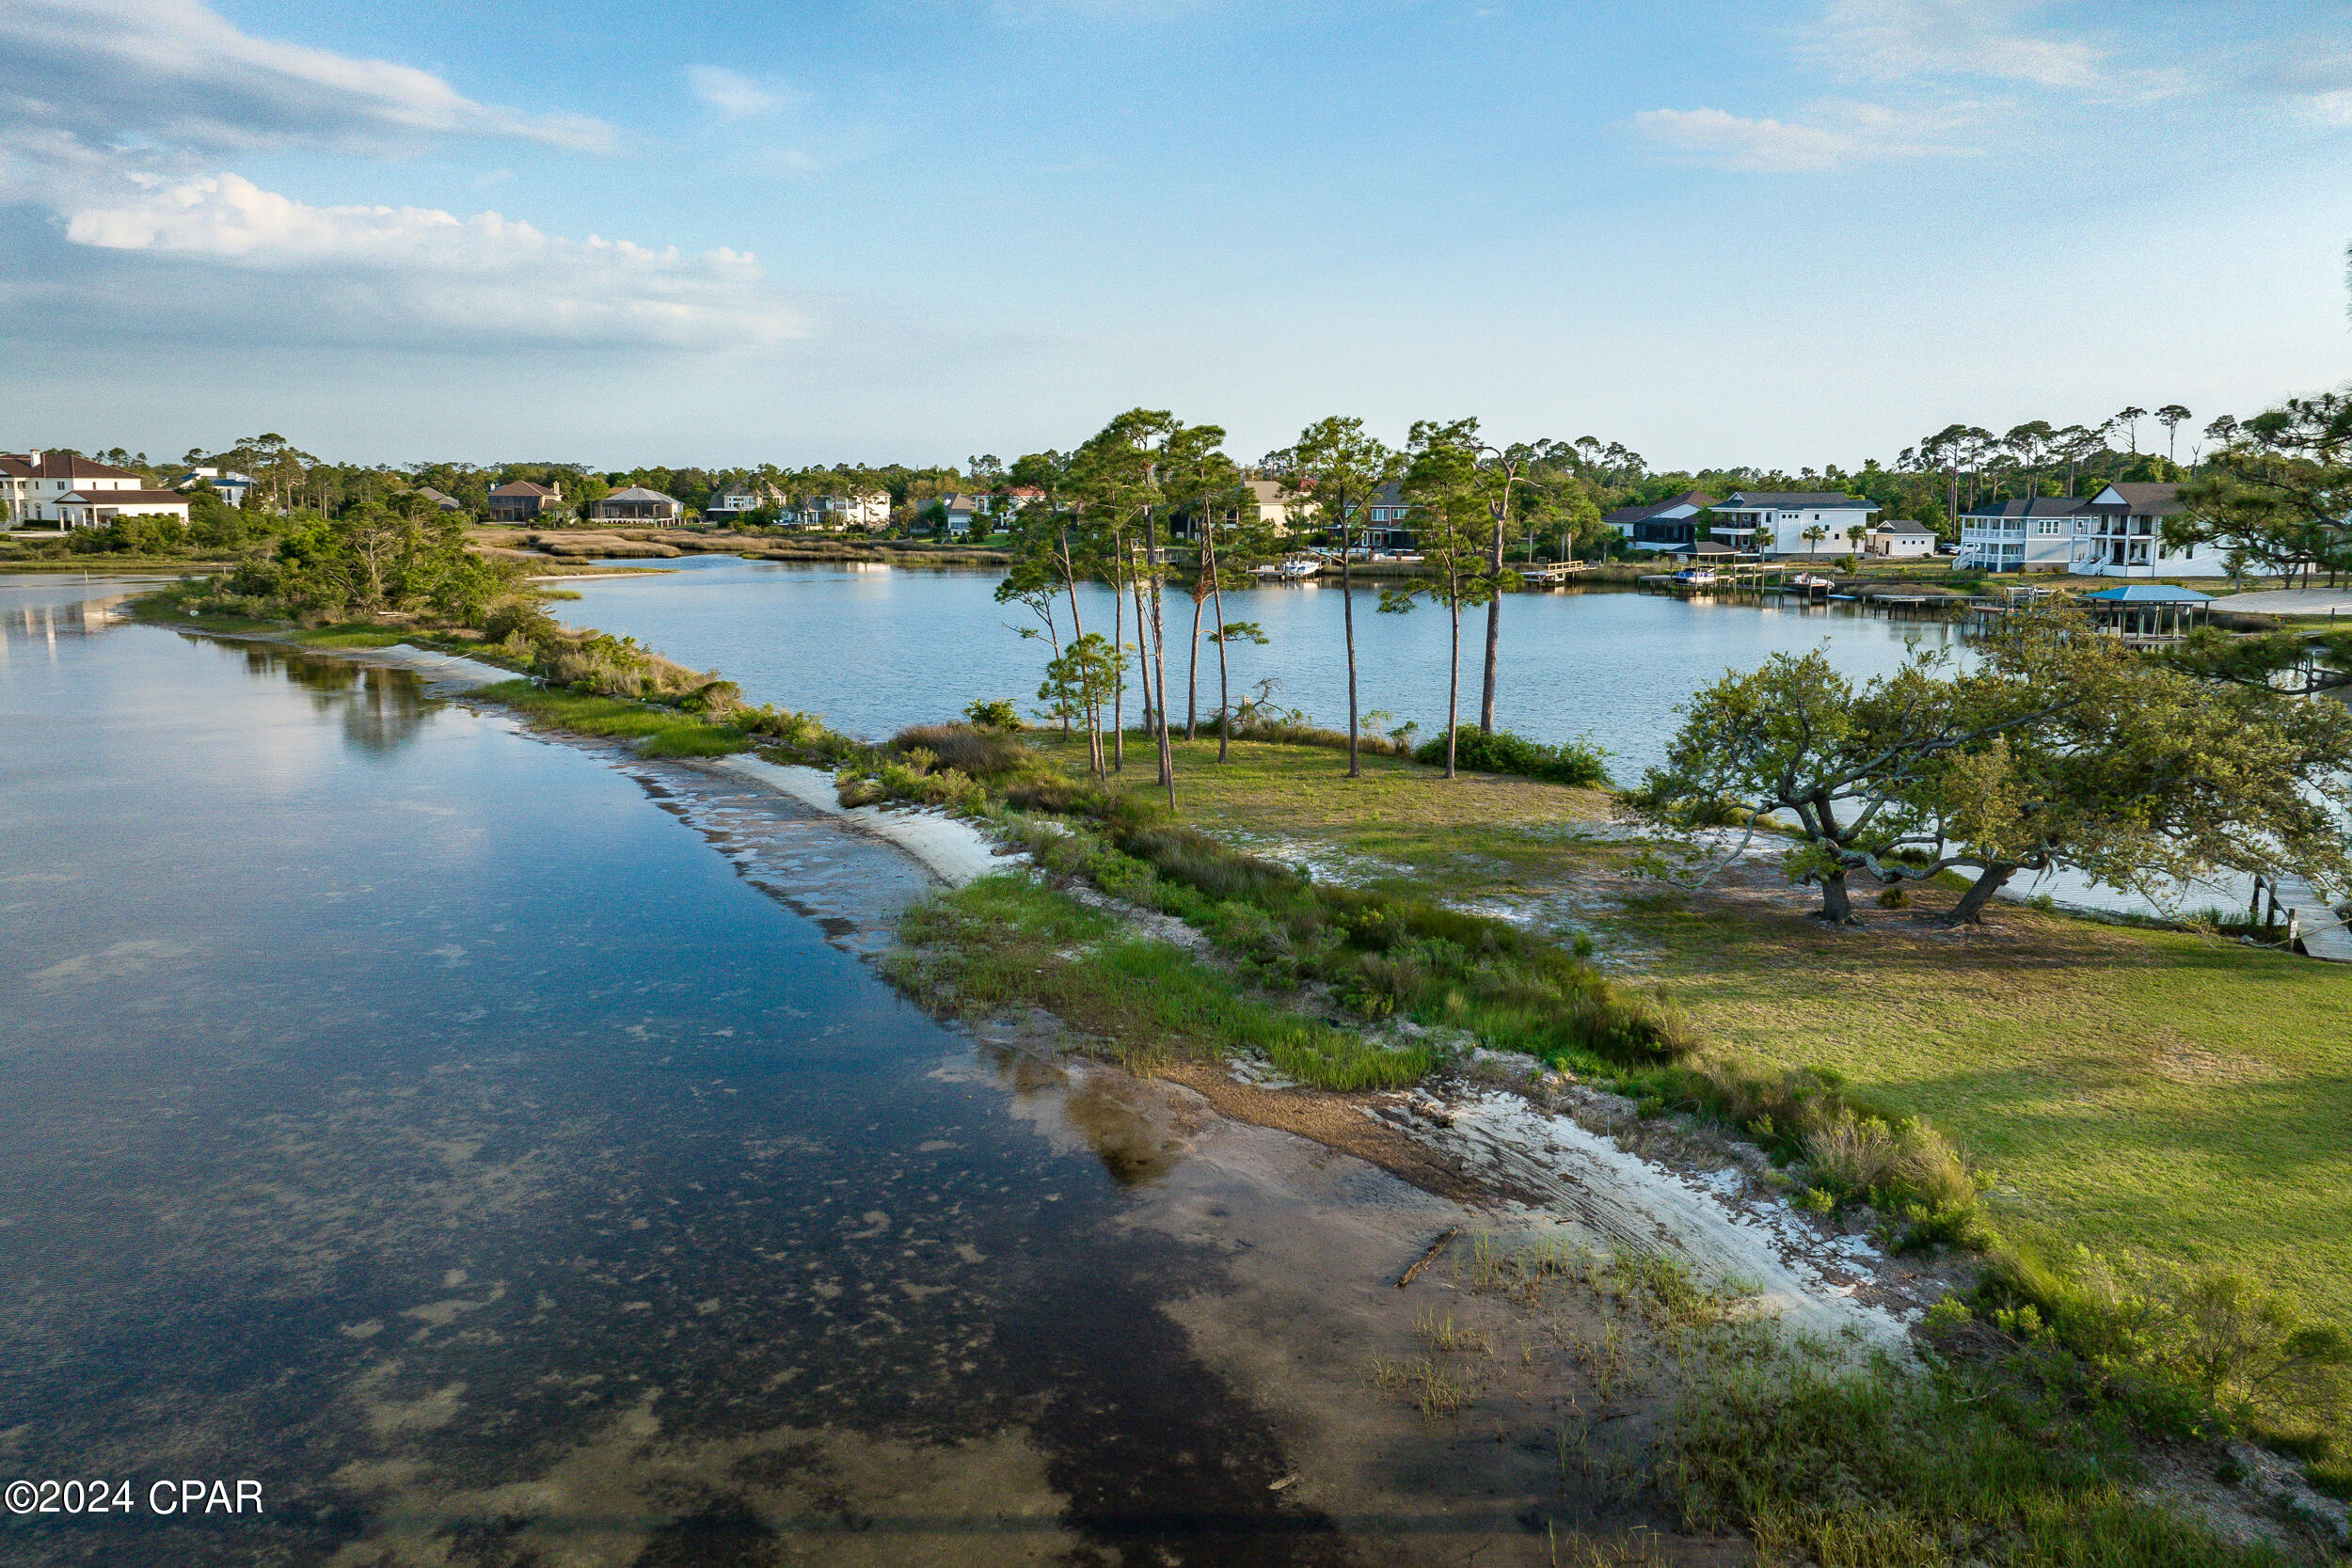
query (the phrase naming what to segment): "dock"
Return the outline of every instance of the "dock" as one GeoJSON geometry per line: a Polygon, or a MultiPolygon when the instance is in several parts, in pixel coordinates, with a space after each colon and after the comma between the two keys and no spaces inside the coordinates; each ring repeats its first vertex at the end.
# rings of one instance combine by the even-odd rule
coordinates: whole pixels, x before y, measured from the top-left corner
{"type": "Polygon", "coordinates": [[[2272,921],[2285,920],[2292,942],[2299,942],[2308,957],[2352,964],[2352,933],[2301,875],[2284,871],[2256,879],[2255,902],[2259,908],[2267,886],[2272,921]]]}

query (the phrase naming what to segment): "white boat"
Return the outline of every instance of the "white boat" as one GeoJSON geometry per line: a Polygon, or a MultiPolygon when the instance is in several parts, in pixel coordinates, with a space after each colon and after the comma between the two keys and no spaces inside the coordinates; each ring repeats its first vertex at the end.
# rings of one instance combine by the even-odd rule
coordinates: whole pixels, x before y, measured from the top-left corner
{"type": "Polygon", "coordinates": [[[1323,562],[1311,557],[1291,557],[1279,562],[1264,562],[1252,568],[1253,575],[1260,578],[1282,580],[1296,580],[1316,576],[1323,568],[1323,562]]]}
{"type": "Polygon", "coordinates": [[[1807,572],[1795,575],[1790,580],[1791,587],[1803,589],[1827,589],[1835,586],[1834,578],[1807,572]]]}
{"type": "Polygon", "coordinates": [[[1719,574],[1709,567],[1687,567],[1673,574],[1672,581],[1681,586],[1711,586],[1720,581],[1719,574]]]}

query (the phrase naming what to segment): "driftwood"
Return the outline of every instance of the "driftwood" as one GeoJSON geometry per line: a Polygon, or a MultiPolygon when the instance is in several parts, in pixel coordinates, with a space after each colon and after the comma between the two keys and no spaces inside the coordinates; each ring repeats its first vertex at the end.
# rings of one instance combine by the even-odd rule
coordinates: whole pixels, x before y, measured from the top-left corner
{"type": "Polygon", "coordinates": [[[1422,1257],[1404,1272],[1396,1283],[1398,1289],[1405,1289],[1421,1273],[1459,1232],[1459,1227],[1452,1227],[1447,1229],[1432,1243],[1422,1257]]]}

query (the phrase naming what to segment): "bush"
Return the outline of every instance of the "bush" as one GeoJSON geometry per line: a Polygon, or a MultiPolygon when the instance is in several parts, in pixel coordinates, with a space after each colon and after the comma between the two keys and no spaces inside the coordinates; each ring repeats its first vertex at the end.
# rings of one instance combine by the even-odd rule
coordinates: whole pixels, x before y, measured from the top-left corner
{"type": "Polygon", "coordinates": [[[905,754],[918,750],[930,753],[935,761],[975,778],[990,778],[1018,771],[1035,762],[1035,755],[1015,735],[970,724],[933,724],[912,726],[899,732],[891,742],[892,748],[905,754]]]}
{"type": "Polygon", "coordinates": [[[1014,703],[1008,699],[993,700],[976,700],[964,709],[964,719],[976,730],[1013,733],[1024,728],[1014,703]]]}
{"type": "MultiPolygon", "coordinates": [[[[1502,730],[1492,734],[1466,728],[1455,731],[1455,766],[1465,770],[1522,776],[1579,787],[1596,787],[1609,784],[1605,752],[1581,739],[1550,747],[1502,730]]],[[[1442,767],[1446,759],[1446,737],[1438,736],[1422,744],[1412,754],[1417,762],[1442,767]]]]}

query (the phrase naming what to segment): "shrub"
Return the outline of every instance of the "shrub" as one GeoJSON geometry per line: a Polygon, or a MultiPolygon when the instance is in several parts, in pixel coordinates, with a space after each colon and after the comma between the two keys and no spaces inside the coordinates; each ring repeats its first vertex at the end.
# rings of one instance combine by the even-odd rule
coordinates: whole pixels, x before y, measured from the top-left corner
{"type": "MultiPolygon", "coordinates": [[[[1582,739],[1549,746],[1502,730],[1491,734],[1466,728],[1455,731],[1455,762],[1460,769],[1521,776],[1579,787],[1597,787],[1609,783],[1605,752],[1582,739]]],[[[1438,736],[1422,744],[1413,753],[1415,761],[1441,767],[1446,759],[1446,737],[1438,736]]]]}
{"type": "Polygon", "coordinates": [[[976,700],[964,709],[964,717],[968,724],[976,730],[1010,733],[1020,731],[1023,727],[1014,703],[1008,699],[976,700]]]}
{"type": "Polygon", "coordinates": [[[976,779],[1012,773],[1033,763],[1036,755],[1014,735],[969,724],[933,724],[910,727],[899,732],[890,745],[903,753],[918,750],[930,753],[939,765],[956,768],[976,779]]]}

